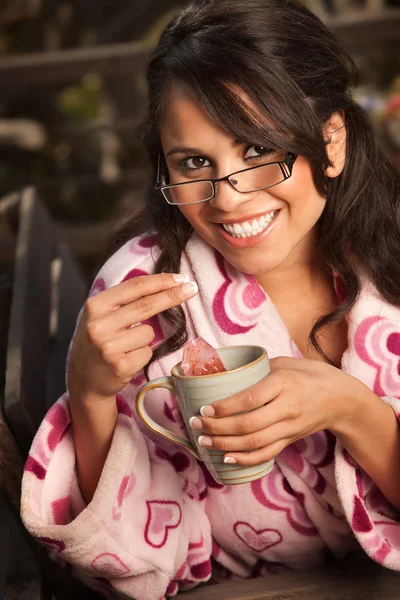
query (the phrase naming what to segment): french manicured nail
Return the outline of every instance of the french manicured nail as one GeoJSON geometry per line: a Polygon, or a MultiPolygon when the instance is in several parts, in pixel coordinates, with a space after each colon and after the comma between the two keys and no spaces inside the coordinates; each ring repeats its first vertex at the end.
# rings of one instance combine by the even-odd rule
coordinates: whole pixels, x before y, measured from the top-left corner
{"type": "Polygon", "coordinates": [[[200,408],[200,414],[203,416],[207,417],[211,417],[215,416],[215,409],[210,405],[205,405],[200,408]]]}
{"type": "Polygon", "coordinates": [[[190,418],[189,423],[189,424],[192,428],[201,430],[202,428],[202,423],[200,419],[194,416],[190,418]]]}
{"type": "Polygon", "coordinates": [[[231,464],[236,464],[237,462],[237,460],[235,458],[227,456],[227,457],[224,458],[224,463],[231,464]]]}
{"type": "Polygon", "coordinates": [[[201,435],[203,436],[199,436],[198,441],[198,443],[202,446],[207,447],[211,447],[212,445],[212,440],[210,437],[201,435]]]}
{"type": "Polygon", "coordinates": [[[190,296],[196,294],[198,290],[198,286],[196,282],[195,281],[191,281],[182,285],[181,289],[184,295],[190,296]]]}
{"type": "Polygon", "coordinates": [[[186,274],[173,274],[173,279],[178,283],[184,283],[189,281],[189,276],[186,274]]]}

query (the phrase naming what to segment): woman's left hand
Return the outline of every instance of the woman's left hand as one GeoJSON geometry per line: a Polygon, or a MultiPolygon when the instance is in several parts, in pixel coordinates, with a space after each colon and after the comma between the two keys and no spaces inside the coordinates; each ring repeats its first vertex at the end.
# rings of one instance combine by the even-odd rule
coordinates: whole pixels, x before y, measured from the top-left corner
{"type": "Polygon", "coordinates": [[[271,373],[254,386],[227,398],[213,403],[202,409],[202,415],[210,414],[210,407],[215,411],[214,416],[201,416],[191,419],[191,426],[196,429],[201,429],[203,435],[198,441],[202,445],[224,451],[226,462],[236,462],[241,465],[256,465],[274,458],[287,446],[300,439],[325,429],[336,433],[357,410],[357,399],[361,397],[365,386],[358,380],[340,370],[321,361],[300,358],[278,357],[270,360],[271,373]],[[252,411],[245,414],[237,414],[245,411],[252,411]]]}

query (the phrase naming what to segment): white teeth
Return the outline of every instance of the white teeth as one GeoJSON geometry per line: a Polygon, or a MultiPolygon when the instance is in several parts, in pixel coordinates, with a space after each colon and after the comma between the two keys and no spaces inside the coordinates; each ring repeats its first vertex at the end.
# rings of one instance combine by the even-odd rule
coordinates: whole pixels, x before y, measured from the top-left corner
{"type": "Polygon", "coordinates": [[[224,229],[234,237],[243,238],[252,236],[257,235],[267,228],[273,219],[277,212],[278,211],[272,211],[262,216],[258,220],[254,218],[252,222],[246,221],[240,224],[239,223],[229,224],[223,224],[224,229]]]}
{"type": "Polygon", "coordinates": [[[253,229],[249,222],[244,222],[242,225],[243,231],[246,233],[250,233],[252,230],[253,229]]]}

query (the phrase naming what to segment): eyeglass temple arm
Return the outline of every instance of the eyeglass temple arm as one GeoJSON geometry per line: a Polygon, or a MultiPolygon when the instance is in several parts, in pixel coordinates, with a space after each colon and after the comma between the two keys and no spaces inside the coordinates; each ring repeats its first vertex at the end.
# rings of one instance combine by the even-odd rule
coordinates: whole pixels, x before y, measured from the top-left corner
{"type": "Polygon", "coordinates": [[[290,168],[291,168],[298,157],[298,155],[291,152],[287,152],[283,162],[290,168]]]}
{"type": "MultiPolygon", "coordinates": [[[[290,176],[294,163],[298,157],[299,156],[291,152],[288,152],[285,157],[283,161],[282,161],[285,166],[287,170],[287,173],[285,173],[286,176],[290,176]]],[[[281,165],[281,169],[284,170],[282,166],[282,162],[281,165]]]]}
{"type": "Polygon", "coordinates": [[[157,185],[166,185],[166,179],[165,175],[161,175],[161,155],[160,152],[158,156],[157,175],[157,185]]]}

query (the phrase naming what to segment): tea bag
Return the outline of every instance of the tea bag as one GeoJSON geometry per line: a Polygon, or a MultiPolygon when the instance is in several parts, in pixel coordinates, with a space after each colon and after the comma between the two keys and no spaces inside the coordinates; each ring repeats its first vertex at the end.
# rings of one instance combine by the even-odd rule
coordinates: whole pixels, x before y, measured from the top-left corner
{"type": "Polygon", "coordinates": [[[183,352],[183,358],[181,366],[185,376],[196,376],[207,375],[225,371],[226,370],[219,356],[218,351],[209,344],[202,338],[197,338],[186,343],[183,352]]]}

